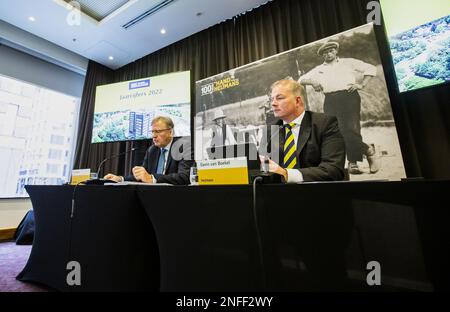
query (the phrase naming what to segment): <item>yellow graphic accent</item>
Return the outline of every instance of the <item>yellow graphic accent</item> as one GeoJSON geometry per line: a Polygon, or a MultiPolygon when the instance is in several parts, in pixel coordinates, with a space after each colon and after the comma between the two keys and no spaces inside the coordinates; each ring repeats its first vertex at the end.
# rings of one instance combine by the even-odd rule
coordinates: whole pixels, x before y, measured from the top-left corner
{"type": "Polygon", "coordinates": [[[230,88],[238,86],[240,85],[239,79],[227,78],[225,78],[214,82],[214,90],[215,92],[224,90],[230,88]]]}
{"type": "Polygon", "coordinates": [[[238,168],[230,168],[208,169],[198,169],[198,175],[199,185],[214,185],[245,184],[249,184],[248,175],[248,169],[245,167],[238,168]]]}
{"type": "Polygon", "coordinates": [[[75,185],[83,181],[85,181],[89,179],[90,179],[90,174],[86,174],[88,175],[82,175],[72,176],[70,184],[73,185],[75,185]]]}

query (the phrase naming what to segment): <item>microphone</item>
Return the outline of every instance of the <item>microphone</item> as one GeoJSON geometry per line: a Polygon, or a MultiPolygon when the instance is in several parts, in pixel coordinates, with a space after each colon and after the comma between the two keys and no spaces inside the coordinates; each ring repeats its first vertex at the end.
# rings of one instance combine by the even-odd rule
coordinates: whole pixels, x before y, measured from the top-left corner
{"type": "Polygon", "coordinates": [[[111,156],[106,158],[101,161],[98,167],[96,174],[97,174],[97,178],[95,179],[90,179],[83,182],[84,184],[89,185],[103,185],[106,183],[117,183],[116,181],[100,178],[99,177],[100,172],[104,163],[108,161],[109,160],[122,156],[131,152],[135,151],[137,148],[131,148],[130,150],[111,156]]]}
{"type": "MultiPolygon", "coordinates": [[[[283,125],[271,125],[271,127],[273,126],[277,126],[277,129],[272,134],[270,138],[266,143],[265,141],[264,149],[265,149],[264,151],[268,153],[268,154],[272,152],[271,147],[272,141],[275,136],[279,134],[280,131],[283,127],[283,125]],[[270,151],[266,150],[269,148],[267,147],[270,147],[270,151]]],[[[265,157],[267,157],[266,154],[265,157]]],[[[260,149],[261,151],[261,146],[260,149]]]]}
{"type": "MultiPolygon", "coordinates": [[[[267,154],[263,156],[264,157],[264,161],[261,167],[260,173],[254,174],[251,177],[253,181],[258,178],[259,181],[264,184],[269,183],[281,183],[281,176],[278,175],[271,172],[269,172],[269,157],[266,155],[272,152],[270,147],[270,152],[267,150],[270,145],[271,148],[272,141],[273,139],[277,134],[278,136],[280,131],[283,127],[283,125],[270,125],[273,126],[277,126],[277,129],[271,135],[269,140],[263,144],[264,150],[267,154]]],[[[261,146],[260,149],[261,151],[261,146]]]]}

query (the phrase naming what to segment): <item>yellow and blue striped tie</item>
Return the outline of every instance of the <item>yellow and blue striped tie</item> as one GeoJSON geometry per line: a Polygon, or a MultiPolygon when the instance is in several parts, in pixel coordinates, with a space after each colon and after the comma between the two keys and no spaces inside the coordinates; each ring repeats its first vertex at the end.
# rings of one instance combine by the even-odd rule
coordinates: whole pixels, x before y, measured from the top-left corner
{"type": "Polygon", "coordinates": [[[295,167],[297,163],[296,155],[295,150],[296,152],[296,144],[294,139],[294,135],[291,128],[295,127],[295,123],[290,123],[285,125],[285,128],[286,134],[283,152],[284,152],[283,167],[286,168],[291,169],[295,167]]]}

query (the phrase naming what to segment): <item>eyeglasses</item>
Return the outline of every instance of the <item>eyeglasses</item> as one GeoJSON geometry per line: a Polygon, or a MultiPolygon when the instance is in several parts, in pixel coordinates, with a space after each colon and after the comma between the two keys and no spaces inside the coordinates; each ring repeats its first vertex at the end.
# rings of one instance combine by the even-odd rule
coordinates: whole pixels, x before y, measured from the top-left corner
{"type": "Polygon", "coordinates": [[[164,131],[170,130],[173,128],[165,128],[167,129],[152,130],[151,129],[151,134],[153,135],[162,133],[164,131]]]}

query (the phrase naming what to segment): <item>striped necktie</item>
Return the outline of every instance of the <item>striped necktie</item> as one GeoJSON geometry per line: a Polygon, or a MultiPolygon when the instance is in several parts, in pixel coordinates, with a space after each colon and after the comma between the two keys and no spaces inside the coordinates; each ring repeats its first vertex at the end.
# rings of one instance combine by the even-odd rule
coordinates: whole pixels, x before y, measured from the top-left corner
{"type": "Polygon", "coordinates": [[[294,135],[292,131],[292,129],[297,124],[293,123],[285,124],[285,128],[286,134],[283,152],[284,157],[283,160],[283,167],[286,168],[291,169],[295,167],[297,163],[296,153],[296,144],[294,139],[294,135]]]}

